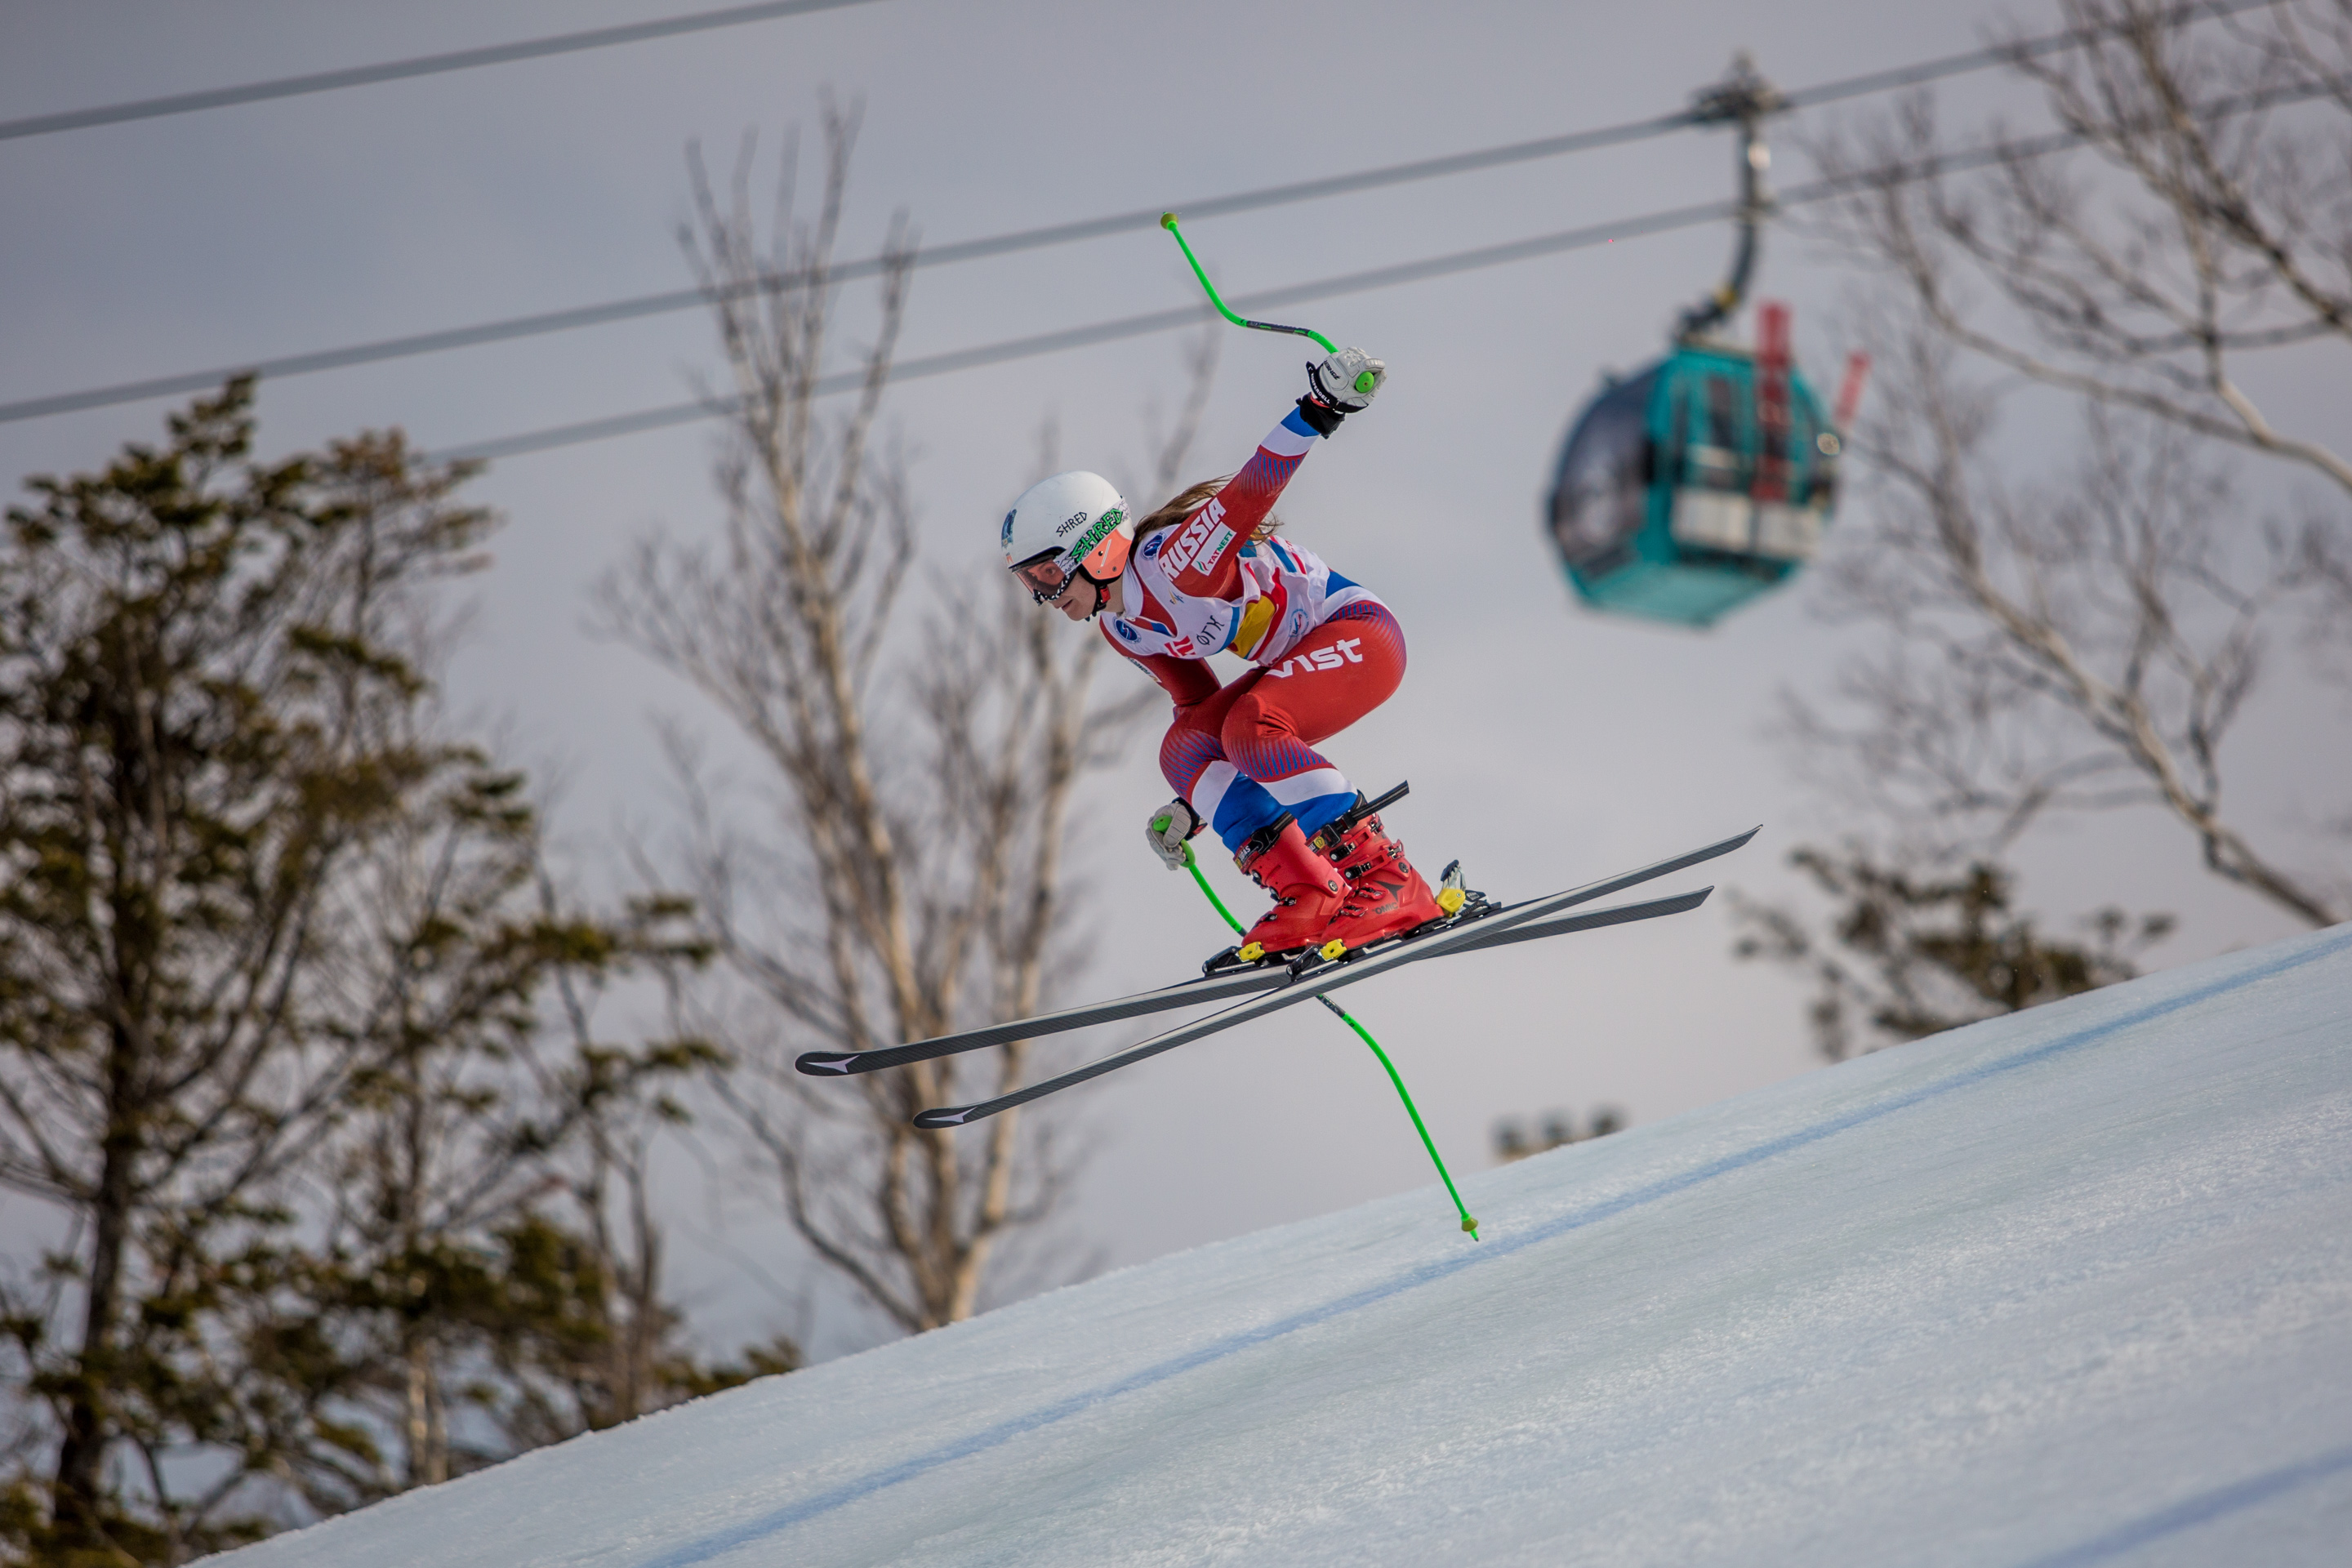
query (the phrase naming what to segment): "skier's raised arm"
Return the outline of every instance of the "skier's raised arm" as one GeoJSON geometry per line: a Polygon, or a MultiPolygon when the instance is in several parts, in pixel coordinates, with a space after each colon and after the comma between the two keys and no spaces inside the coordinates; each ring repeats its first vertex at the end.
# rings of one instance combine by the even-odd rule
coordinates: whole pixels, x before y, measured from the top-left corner
{"type": "Polygon", "coordinates": [[[1350,347],[1307,367],[1310,390],[1259,445],[1251,460],[1176,531],[1160,554],[1160,564],[1177,591],[1200,597],[1231,598],[1238,588],[1237,542],[1246,542],[1268,513],[1315,440],[1333,435],[1348,414],[1365,409],[1385,379],[1385,363],[1350,347]]]}

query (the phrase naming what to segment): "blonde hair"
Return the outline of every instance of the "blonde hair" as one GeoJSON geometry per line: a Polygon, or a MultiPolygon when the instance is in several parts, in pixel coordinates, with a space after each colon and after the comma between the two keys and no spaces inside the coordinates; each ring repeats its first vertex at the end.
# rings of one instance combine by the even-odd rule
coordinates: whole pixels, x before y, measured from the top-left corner
{"type": "MultiPolygon", "coordinates": [[[[1192,484],[1142,519],[1136,524],[1135,538],[1139,543],[1149,534],[1183,522],[1223,489],[1234,476],[1229,475],[1192,484]]],[[[1270,511],[1250,533],[1249,542],[1259,542],[1271,536],[1278,527],[1278,519],[1270,511]]]]}

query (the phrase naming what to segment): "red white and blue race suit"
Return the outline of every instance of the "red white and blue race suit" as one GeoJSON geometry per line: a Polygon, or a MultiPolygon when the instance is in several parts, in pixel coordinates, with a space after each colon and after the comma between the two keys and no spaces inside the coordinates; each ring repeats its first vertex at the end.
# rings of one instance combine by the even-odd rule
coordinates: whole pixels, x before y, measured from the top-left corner
{"type": "Polygon", "coordinates": [[[1249,542],[1318,435],[1295,410],[1263,441],[1250,463],[1182,523],[1153,531],[1138,542],[1122,580],[1124,615],[1102,616],[1103,636],[1156,679],[1175,702],[1174,720],[1160,746],[1160,765],[1170,784],[1233,851],[1286,810],[1309,837],[1353,804],[1357,790],[1313,745],[1351,724],[1388,698],[1402,681],[1407,654],[1398,622],[1370,590],[1335,573],[1315,554],[1278,536],[1249,542]],[[1222,686],[1206,657],[1229,650],[1255,667],[1222,686]]]}

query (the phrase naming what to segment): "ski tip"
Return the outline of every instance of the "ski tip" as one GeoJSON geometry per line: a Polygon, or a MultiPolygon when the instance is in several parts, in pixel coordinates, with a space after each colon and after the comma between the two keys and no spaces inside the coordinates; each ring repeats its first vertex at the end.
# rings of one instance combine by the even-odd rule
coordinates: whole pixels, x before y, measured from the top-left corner
{"type": "Polygon", "coordinates": [[[975,1108],[971,1107],[929,1109],[919,1112],[913,1118],[913,1125],[929,1131],[953,1128],[964,1124],[975,1108]]]}
{"type": "Polygon", "coordinates": [[[795,1067],[802,1073],[815,1076],[833,1076],[848,1074],[854,1070],[855,1053],[804,1053],[796,1059],[795,1067]]]}

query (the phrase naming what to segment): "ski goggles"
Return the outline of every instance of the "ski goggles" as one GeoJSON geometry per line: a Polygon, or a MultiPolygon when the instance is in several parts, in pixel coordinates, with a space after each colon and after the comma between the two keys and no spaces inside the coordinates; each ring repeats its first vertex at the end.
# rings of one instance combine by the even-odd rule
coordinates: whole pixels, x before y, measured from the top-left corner
{"type": "Polygon", "coordinates": [[[1051,550],[1013,565],[1011,569],[1024,584],[1029,588],[1035,602],[1042,605],[1055,602],[1066,592],[1074,574],[1066,565],[1064,553],[1057,550],[1051,550]]]}

